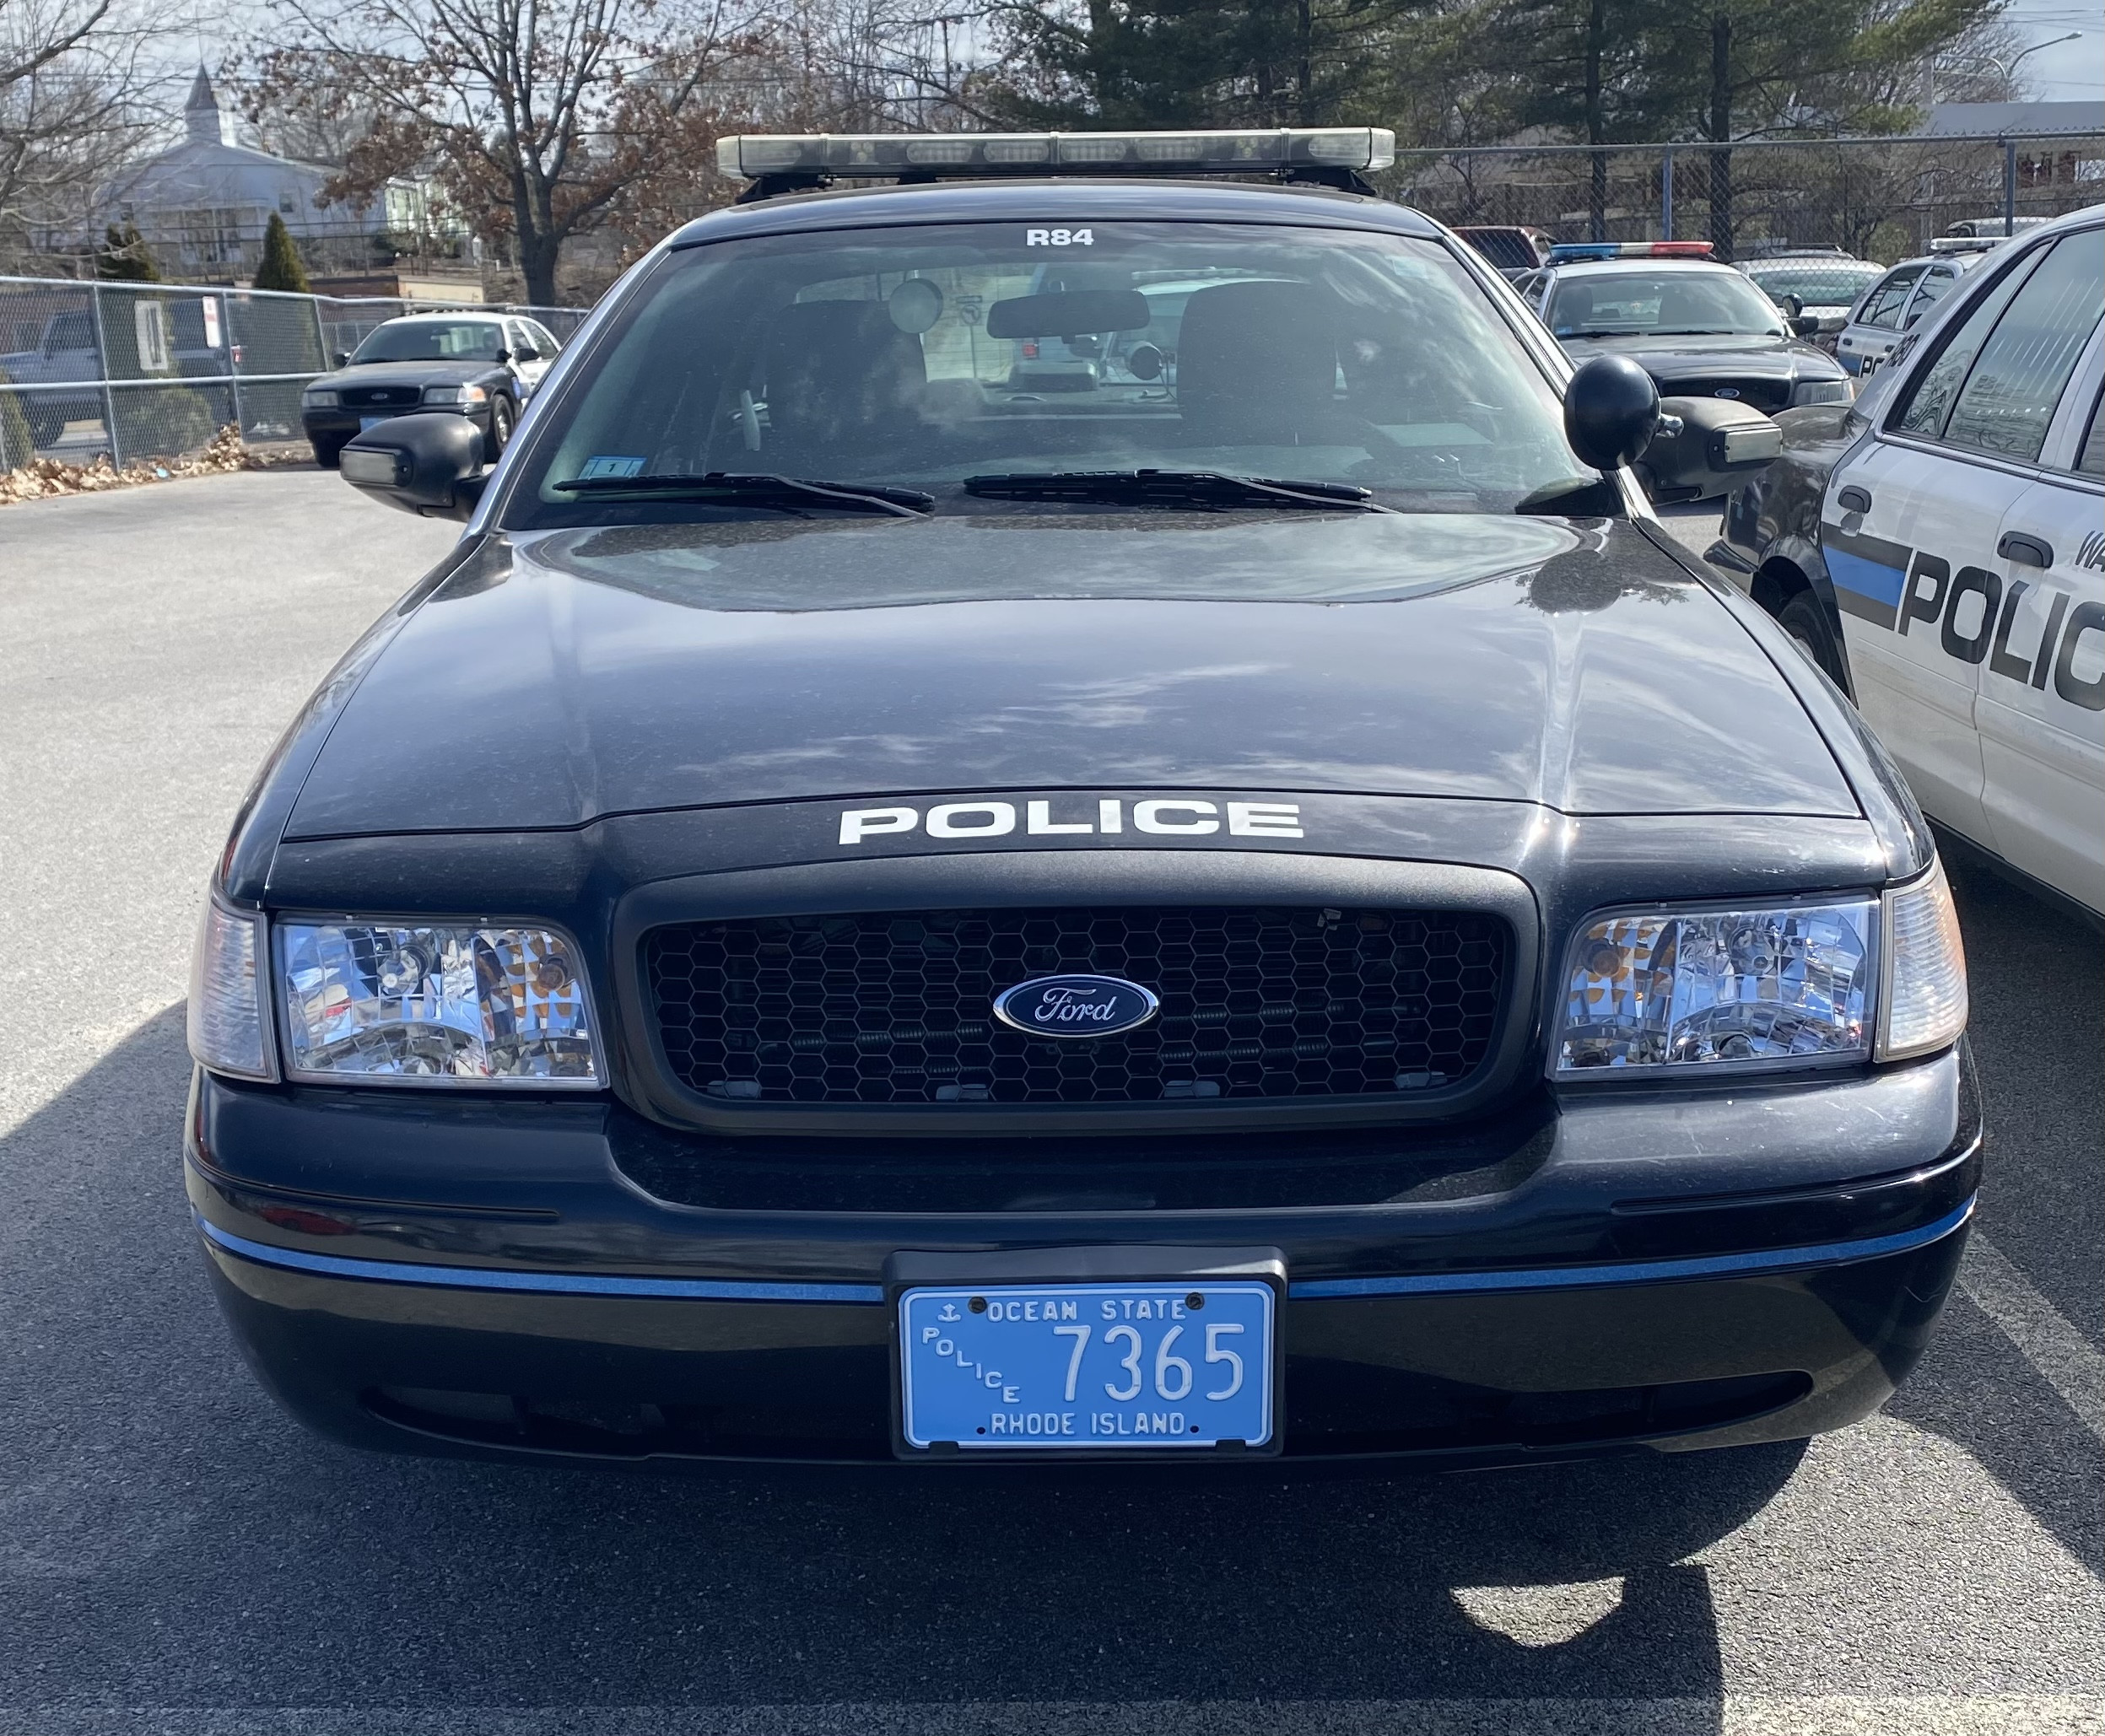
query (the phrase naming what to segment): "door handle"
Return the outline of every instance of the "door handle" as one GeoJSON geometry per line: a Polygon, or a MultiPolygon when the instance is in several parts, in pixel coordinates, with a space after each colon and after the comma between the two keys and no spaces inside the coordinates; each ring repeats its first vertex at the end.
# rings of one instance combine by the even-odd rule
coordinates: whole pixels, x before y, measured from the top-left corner
{"type": "Polygon", "coordinates": [[[1838,504],[1843,510],[1865,514],[1870,510],[1872,504],[1871,497],[1866,489],[1853,485],[1842,488],[1837,497],[1838,504]]]}
{"type": "Polygon", "coordinates": [[[2042,539],[2023,532],[2006,532],[2000,538],[1997,546],[1997,555],[2013,563],[2043,569],[2050,569],[2055,562],[2052,547],[2042,539]]]}

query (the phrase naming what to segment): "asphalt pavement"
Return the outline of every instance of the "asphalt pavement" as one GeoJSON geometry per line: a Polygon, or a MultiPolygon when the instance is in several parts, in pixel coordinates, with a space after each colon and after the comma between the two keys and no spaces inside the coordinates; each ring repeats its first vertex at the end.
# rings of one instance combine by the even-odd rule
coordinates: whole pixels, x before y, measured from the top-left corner
{"type": "MultiPolygon", "coordinates": [[[[1958,875],[1993,1152],[1978,1240],[1930,1356],[1883,1415],[1806,1446],[1459,1476],[1402,1475],[1233,1488],[1125,1480],[999,1486],[963,1476],[596,1474],[370,1456],[311,1439],[275,1411],[235,1355],[210,1302],[178,1178],[186,958],[206,876],[254,767],[337,652],[447,547],[451,531],[364,503],[330,475],[243,474],[0,509],[0,1175],[12,1206],[0,1218],[0,1736],[1099,1736],[1782,1733],[2095,1733],[2105,1721],[2105,1557],[2101,1550],[2105,1351],[2105,948],[2097,935],[1979,872],[1958,875]]],[[[1681,512],[1673,528],[1700,549],[1715,518],[1681,512]]]]}

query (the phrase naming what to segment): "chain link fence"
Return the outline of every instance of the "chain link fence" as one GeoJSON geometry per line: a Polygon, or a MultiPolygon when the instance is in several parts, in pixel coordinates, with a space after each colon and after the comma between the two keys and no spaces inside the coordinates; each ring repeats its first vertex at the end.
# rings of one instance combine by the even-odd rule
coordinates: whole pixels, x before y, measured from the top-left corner
{"type": "Polygon", "coordinates": [[[2105,135],[2036,134],[1824,141],[1497,148],[1401,153],[1384,188],[1400,200],[1454,225],[1536,229],[1558,241],[1708,240],[1721,260],[1741,263],[1812,248],[1884,264],[1927,251],[1931,240],[1956,234],[1994,235],[2105,200],[2105,135]]]}
{"type": "MultiPolygon", "coordinates": [[[[262,291],[0,277],[0,473],[45,456],[84,463],[100,455],[119,466],[138,461],[183,457],[203,450],[220,429],[231,424],[251,444],[299,440],[300,390],[384,321],[408,312],[436,310],[436,305],[391,299],[348,299],[262,291]]],[[[461,311],[531,316],[565,343],[587,315],[585,310],[470,304],[461,311]]]]}

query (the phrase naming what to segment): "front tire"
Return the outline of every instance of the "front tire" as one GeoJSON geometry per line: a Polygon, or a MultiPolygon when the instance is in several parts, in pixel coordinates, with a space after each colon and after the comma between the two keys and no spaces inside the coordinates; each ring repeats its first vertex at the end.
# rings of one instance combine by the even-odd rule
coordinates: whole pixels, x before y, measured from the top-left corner
{"type": "Polygon", "coordinates": [[[1844,692],[1849,691],[1840,652],[1826,612],[1811,590],[1803,588],[1793,593],[1777,612],[1776,618],[1811,661],[1844,692]]]}
{"type": "Polygon", "coordinates": [[[310,445],[317,467],[326,470],[338,469],[341,453],[344,442],[341,440],[330,441],[310,438],[310,445]]]}
{"type": "Polygon", "coordinates": [[[518,411],[509,396],[500,393],[493,398],[489,412],[489,425],[486,439],[488,462],[494,463],[509,444],[516,424],[518,411]]]}

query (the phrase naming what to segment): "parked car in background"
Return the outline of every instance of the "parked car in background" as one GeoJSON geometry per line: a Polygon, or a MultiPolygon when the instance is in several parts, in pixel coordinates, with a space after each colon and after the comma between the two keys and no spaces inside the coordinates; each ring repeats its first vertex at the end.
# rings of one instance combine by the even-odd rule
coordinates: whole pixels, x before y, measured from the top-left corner
{"type": "Polygon", "coordinates": [[[1903,335],[1917,327],[1931,310],[1983,258],[1994,243],[1921,256],[1894,266],[1865,293],[1849,315],[1835,342],[1836,360],[1850,374],[1866,378],[1889,359],[1903,335]]]}
{"type": "Polygon", "coordinates": [[[1810,318],[1818,322],[1811,341],[1831,350],[1857,301],[1884,275],[1884,268],[1875,262],[1853,258],[1837,251],[1784,254],[1742,262],[1739,267],[1788,316],[1810,318]]]}
{"type": "Polygon", "coordinates": [[[1932,820],[2036,884],[2102,918],[2105,912],[2105,206],[2075,214],[1994,251],[1957,288],[1939,317],[1910,337],[1852,406],[1784,416],[1784,456],[1733,493],[1709,558],[1791,633],[1814,662],[1858,702],[1932,820]]]}
{"type": "Polygon", "coordinates": [[[521,408],[561,348],[540,323],[516,316],[454,312],[409,315],[378,326],[349,356],[339,356],[337,370],[311,381],[302,394],[302,421],[318,465],[332,468],[348,440],[384,419],[421,409],[451,409],[472,420],[483,434],[486,456],[493,461],[508,444],[521,408]]]}
{"type": "MultiPolygon", "coordinates": [[[[1736,268],[1714,261],[1708,243],[1559,244],[1545,268],[1523,283],[1523,291],[1574,364],[1603,354],[1627,355],[1650,374],[1661,396],[1735,400],[1766,414],[1809,404],[1848,402],[1850,383],[1833,359],[1795,333],[1784,315],[1736,268]]],[[[1634,466],[1655,499],[1697,499],[1694,488],[1662,489],[1647,464],[1634,466]]]]}
{"type": "Polygon", "coordinates": [[[1514,225],[1466,225],[1456,228],[1455,233],[1510,279],[1541,266],[1556,242],[1548,232],[1533,227],[1514,225]]]}

